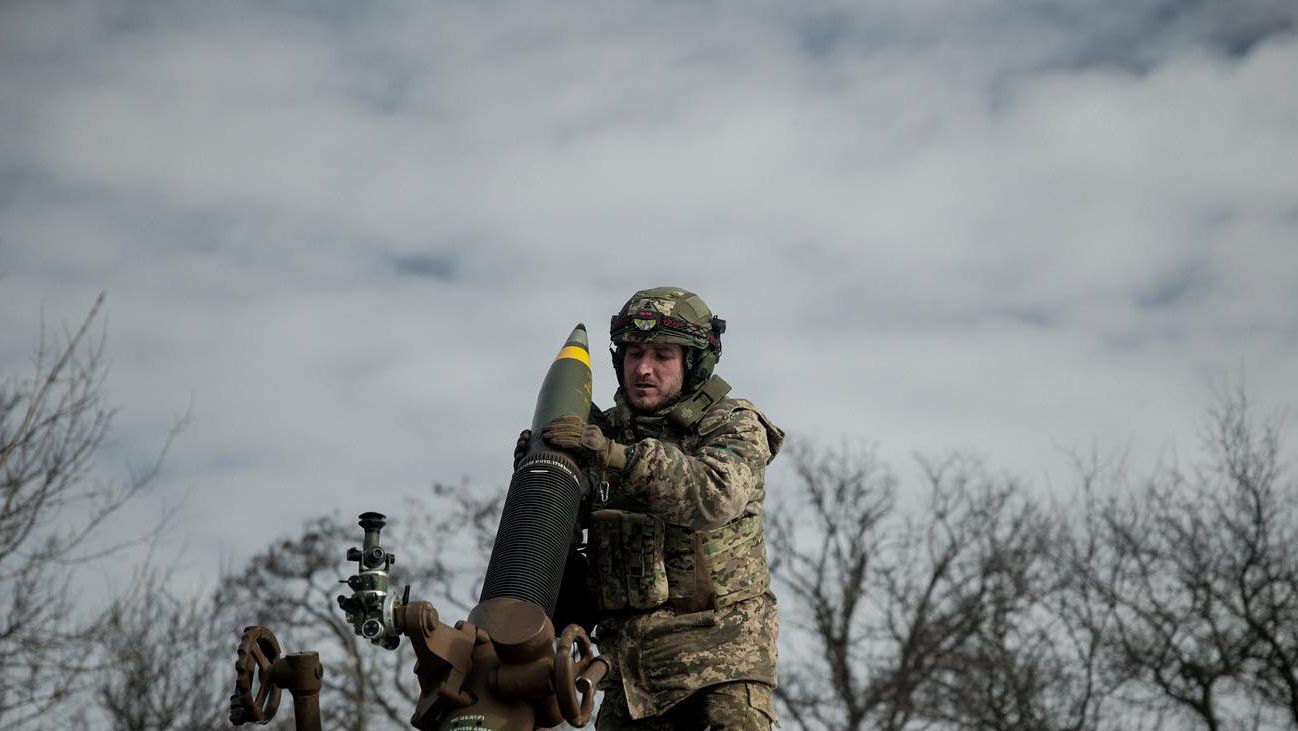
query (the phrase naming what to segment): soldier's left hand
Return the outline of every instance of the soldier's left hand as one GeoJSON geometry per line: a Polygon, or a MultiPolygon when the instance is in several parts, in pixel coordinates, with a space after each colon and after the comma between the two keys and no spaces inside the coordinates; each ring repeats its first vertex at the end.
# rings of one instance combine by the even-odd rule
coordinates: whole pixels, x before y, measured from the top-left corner
{"type": "Polygon", "coordinates": [[[526,454],[527,448],[530,441],[532,433],[530,429],[523,429],[520,433],[513,451],[513,469],[517,470],[521,460],[526,454]]]}
{"type": "Polygon", "coordinates": [[[598,465],[621,470],[626,464],[625,446],[606,437],[597,426],[588,424],[580,416],[570,415],[554,419],[545,426],[542,432],[542,438],[551,445],[564,449],[579,449],[595,460],[598,465]]]}

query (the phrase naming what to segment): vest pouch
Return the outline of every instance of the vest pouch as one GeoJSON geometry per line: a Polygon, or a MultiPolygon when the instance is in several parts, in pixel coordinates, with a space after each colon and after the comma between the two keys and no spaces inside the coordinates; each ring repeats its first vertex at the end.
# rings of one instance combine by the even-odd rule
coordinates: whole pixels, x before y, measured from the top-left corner
{"type": "Polygon", "coordinates": [[[622,516],[625,511],[604,509],[592,512],[589,525],[589,547],[592,569],[590,576],[592,589],[601,609],[607,611],[627,609],[628,603],[624,570],[625,558],[622,541],[622,516]]]}
{"type": "Polygon", "coordinates": [[[660,606],[668,599],[668,585],[664,555],[664,522],[659,518],[650,514],[623,512],[621,518],[623,547],[626,557],[625,563],[627,604],[631,609],[648,609],[660,606]]]}
{"type": "Polygon", "coordinates": [[[718,607],[722,608],[765,592],[770,588],[770,573],[767,559],[762,516],[748,516],[728,525],[724,539],[717,541],[709,541],[705,549],[707,553],[713,587],[717,594],[718,607]]]}
{"type": "Polygon", "coordinates": [[[679,612],[696,612],[711,609],[721,609],[764,593],[770,587],[770,576],[761,515],[746,515],[713,531],[696,531],[672,526],[667,537],[665,551],[671,603],[679,612]]]}

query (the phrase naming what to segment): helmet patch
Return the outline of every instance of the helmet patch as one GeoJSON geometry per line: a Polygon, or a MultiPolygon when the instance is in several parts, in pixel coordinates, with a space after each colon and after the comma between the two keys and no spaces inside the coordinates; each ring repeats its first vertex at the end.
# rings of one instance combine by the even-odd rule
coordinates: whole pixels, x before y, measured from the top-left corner
{"type": "Polygon", "coordinates": [[[648,331],[652,330],[658,325],[660,316],[659,312],[651,309],[645,309],[637,312],[632,315],[632,322],[641,331],[648,331]]]}

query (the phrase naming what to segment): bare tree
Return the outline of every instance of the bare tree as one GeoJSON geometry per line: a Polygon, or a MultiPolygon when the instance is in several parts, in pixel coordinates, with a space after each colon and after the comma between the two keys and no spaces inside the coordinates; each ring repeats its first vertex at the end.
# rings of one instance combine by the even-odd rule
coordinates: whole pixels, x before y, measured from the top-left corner
{"type": "Polygon", "coordinates": [[[1106,528],[1106,509],[1095,493],[1106,477],[1124,474],[1122,462],[1103,463],[1094,452],[1086,458],[1074,457],[1075,472],[1079,479],[1074,495],[1058,504],[1051,553],[1058,580],[1047,602],[1056,623],[1056,648],[1065,661],[1062,671],[1068,678],[1063,687],[1070,688],[1074,702],[1069,704],[1067,716],[1077,722],[1064,728],[1089,729],[1164,729],[1162,715],[1126,698],[1121,691],[1133,680],[1130,668],[1111,662],[1109,649],[1119,632],[1117,609],[1109,599],[1111,586],[1116,586],[1122,563],[1114,560],[1116,549],[1106,528]]]}
{"type": "Polygon", "coordinates": [[[103,339],[89,335],[105,299],[101,293],[78,329],[50,342],[42,332],[31,375],[0,377],[0,727],[19,728],[34,721],[57,705],[70,703],[92,661],[86,644],[95,623],[83,620],[69,587],[75,570],[120,552],[147,535],[115,543],[105,540],[105,522],[152,484],[177,424],[154,463],[123,481],[105,482],[92,476],[93,461],[110,430],[114,410],[104,405],[101,397],[104,374],[103,339]]]}
{"type": "Polygon", "coordinates": [[[788,451],[798,483],[796,497],[777,506],[770,512],[772,572],[778,583],[788,588],[780,595],[795,598],[794,611],[785,611],[785,632],[799,633],[814,641],[809,656],[784,658],[777,696],[787,715],[802,729],[831,728],[857,731],[885,702],[871,687],[871,673],[883,659],[872,652],[869,622],[879,617],[868,592],[877,576],[873,563],[883,544],[882,522],[893,514],[897,481],[870,450],[817,451],[794,444],[788,451]]]}
{"type": "Polygon", "coordinates": [[[1112,667],[1133,679],[1146,706],[1193,718],[1206,729],[1249,728],[1287,718],[1289,727],[1298,727],[1298,566],[1292,548],[1298,535],[1294,485],[1283,483],[1277,428],[1252,424],[1242,392],[1223,395],[1210,415],[1206,431],[1207,461],[1187,472],[1174,467],[1159,470],[1135,496],[1110,498],[1101,508],[1105,542],[1110,546],[1092,588],[1116,619],[1105,650],[1112,667]]]}
{"type": "Polygon", "coordinates": [[[1053,573],[1048,558],[1049,522],[1013,479],[989,477],[980,461],[957,457],[938,463],[924,463],[932,500],[923,520],[909,531],[908,543],[921,545],[906,552],[894,571],[902,578],[918,567],[924,583],[902,579],[892,583],[895,604],[901,609],[891,626],[919,627],[909,607],[918,607],[930,626],[912,645],[922,660],[910,664],[931,665],[917,694],[922,706],[916,715],[952,728],[992,729],[1057,729],[1069,722],[1054,695],[1067,680],[1057,652],[1051,617],[1044,602],[1053,587],[1053,573]]]}
{"type": "Polygon", "coordinates": [[[131,593],[120,597],[101,619],[96,634],[99,665],[94,695],[95,704],[111,727],[122,731],[202,731],[222,727],[227,710],[233,672],[219,672],[215,658],[231,654],[237,637],[230,629],[234,626],[233,607],[223,606],[216,595],[201,600],[177,596],[170,589],[167,574],[144,566],[137,572],[131,593]]]}
{"type": "Polygon", "coordinates": [[[786,714],[802,729],[925,728],[1006,730],[1085,731],[1101,728],[1098,710],[1113,688],[1099,679],[1099,637],[1104,625],[1072,602],[1056,550],[1071,534],[1015,480],[990,474],[978,460],[955,456],[939,462],[921,462],[929,495],[927,503],[912,513],[896,508],[897,481],[869,450],[814,451],[793,449],[796,503],[778,505],[771,518],[773,566],[786,598],[786,631],[807,639],[802,656],[785,659],[777,696],[786,714]]]}
{"type": "Polygon", "coordinates": [[[1298,486],[1287,476],[1280,458],[1281,433],[1277,423],[1257,424],[1252,419],[1243,389],[1221,396],[1209,419],[1204,437],[1214,458],[1197,472],[1197,481],[1205,486],[1210,513],[1221,534],[1220,541],[1231,556],[1225,576],[1216,577],[1217,598],[1232,616],[1244,624],[1252,640],[1245,676],[1246,685],[1264,702],[1280,711],[1293,727],[1298,727],[1298,556],[1294,549],[1298,544],[1298,486]]]}

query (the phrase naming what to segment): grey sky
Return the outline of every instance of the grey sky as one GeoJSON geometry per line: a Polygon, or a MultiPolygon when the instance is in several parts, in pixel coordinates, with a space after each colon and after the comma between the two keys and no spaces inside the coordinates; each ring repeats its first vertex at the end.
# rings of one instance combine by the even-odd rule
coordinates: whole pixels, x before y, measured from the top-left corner
{"type": "Polygon", "coordinates": [[[195,571],[214,571],[218,555],[237,560],[314,513],[390,509],[434,480],[503,485],[514,435],[528,420],[543,370],[574,322],[586,321],[594,338],[597,398],[607,404],[614,386],[605,355],[607,317],[636,288],[672,283],[698,290],[731,325],[719,372],[798,438],[872,440],[903,469],[912,450],[977,449],[996,466],[1034,478],[1064,474],[1058,447],[1130,448],[1139,461],[1195,451],[1194,432],[1213,378],[1240,376],[1267,408],[1294,404],[1298,366],[1298,7],[1290,2],[923,1],[902,3],[690,3],[532,4],[12,2],[0,6],[0,359],[5,373],[26,365],[39,323],[75,323],[101,288],[109,293],[110,400],[123,406],[105,473],[146,456],[192,398],[194,420],[169,459],[161,494],[143,513],[188,494],[179,524],[195,571]]]}

